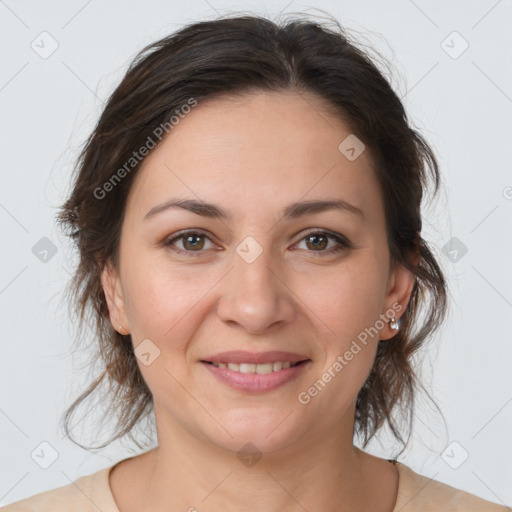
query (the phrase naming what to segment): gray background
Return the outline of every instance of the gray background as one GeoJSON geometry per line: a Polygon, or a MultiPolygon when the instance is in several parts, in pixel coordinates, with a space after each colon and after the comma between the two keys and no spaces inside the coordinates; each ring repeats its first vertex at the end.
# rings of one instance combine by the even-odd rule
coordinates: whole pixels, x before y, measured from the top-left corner
{"type": "MultiPolygon", "coordinates": [[[[512,270],[512,174],[511,170],[512,100],[512,2],[507,0],[457,1],[322,1],[314,5],[334,15],[344,26],[361,34],[361,41],[372,45],[399,69],[393,85],[403,99],[412,121],[434,147],[443,173],[444,187],[437,201],[424,209],[424,237],[431,243],[449,280],[452,300],[449,318],[433,343],[420,370],[430,392],[444,412],[448,430],[427,400],[420,400],[415,415],[416,428],[410,449],[399,459],[417,471],[495,502],[512,504],[512,342],[512,270]]],[[[80,146],[99,116],[103,102],[121,78],[136,50],[190,22],[236,11],[250,11],[275,16],[280,12],[315,11],[300,1],[236,2],[217,0],[191,0],[186,6],[176,1],[28,1],[0,0],[1,73],[0,77],[1,151],[0,223],[2,232],[2,263],[0,267],[0,299],[2,343],[0,413],[0,506],[36,493],[67,484],[78,477],[99,470],[133,454],[127,443],[117,443],[97,453],[88,453],[64,438],[59,423],[62,413],[91,377],[80,364],[87,361],[87,353],[72,356],[69,348],[75,332],[62,295],[74,258],[70,245],[54,224],[54,216],[69,187],[69,173],[80,146]]],[[[386,458],[393,444],[385,430],[367,450],[386,458]]],[[[94,411],[86,417],[94,427],[94,411]]]]}

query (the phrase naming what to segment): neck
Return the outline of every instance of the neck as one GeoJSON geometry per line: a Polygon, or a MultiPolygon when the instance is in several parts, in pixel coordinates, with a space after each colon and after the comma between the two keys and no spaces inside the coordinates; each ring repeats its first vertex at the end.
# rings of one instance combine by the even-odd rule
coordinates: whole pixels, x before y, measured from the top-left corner
{"type": "Polygon", "coordinates": [[[166,430],[158,432],[159,446],[144,455],[144,464],[138,466],[137,476],[133,480],[133,499],[126,500],[131,504],[145,505],[132,508],[156,511],[180,510],[194,512],[203,510],[242,511],[293,511],[316,510],[346,512],[361,509],[391,512],[396,499],[395,468],[384,460],[371,456],[352,445],[352,423],[344,429],[337,428],[319,437],[296,442],[271,452],[253,453],[249,450],[230,451],[194,436],[179,425],[166,423],[166,430]]]}

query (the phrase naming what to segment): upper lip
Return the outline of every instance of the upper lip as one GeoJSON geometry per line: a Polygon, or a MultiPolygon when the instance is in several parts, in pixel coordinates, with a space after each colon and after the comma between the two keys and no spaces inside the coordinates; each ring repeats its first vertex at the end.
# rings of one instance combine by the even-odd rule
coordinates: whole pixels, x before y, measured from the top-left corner
{"type": "Polygon", "coordinates": [[[239,364],[244,363],[261,364],[275,362],[279,361],[284,362],[297,362],[310,359],[305,355],[281,351],[272,351],[257,353],[245,351],[229,351],[206,357],[201,361],[217,363],[235,363],[239,364]]]}

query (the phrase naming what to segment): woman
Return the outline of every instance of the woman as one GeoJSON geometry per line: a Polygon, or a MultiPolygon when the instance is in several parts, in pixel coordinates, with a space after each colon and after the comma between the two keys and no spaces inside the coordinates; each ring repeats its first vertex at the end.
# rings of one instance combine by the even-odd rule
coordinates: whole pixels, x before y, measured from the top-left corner
{"type": "Polygon", "coordinates": [[[404,464],[371,455],[353,445],[355,435],[363,438],[363,448],[386,422],[399,441],[406,445],[397,423],[397,409],[405,413],[410,431],[417,382],[411,360],[445,317],[447,290],[443,274],[421,233],[420,204],[430,177],[437,191],[440,179],[437,162],[425,140],[410,127],[401,102],[367,54],[350,41],[344,32],[302,19],[281,26],[261,17],[237,16],[193,24],[141,51],[110,99],[81,156],[73,191],[60,212],[59,222],[71,231],[81,255],[72,288],[82,323],[91,311],[96,321],[100,356],[106,370],[67,411],[66,427],[76,407],[106,381],[118,416],[118,430],[109,442],[128,434],[140,420],[155,412],[158,446],[70,484],[9,505],[4,510],[99,510],[106,512],[157,511],[325,510],[387,512],[441,510],[499,511],[508,509],[419,474],[404,464]]]}

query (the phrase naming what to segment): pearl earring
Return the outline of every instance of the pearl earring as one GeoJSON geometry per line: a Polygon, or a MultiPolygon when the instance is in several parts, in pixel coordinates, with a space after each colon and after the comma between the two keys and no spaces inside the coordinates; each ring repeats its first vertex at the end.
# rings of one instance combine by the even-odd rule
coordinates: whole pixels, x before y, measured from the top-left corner
{"type": "Polygon", "coordinates": [[[390,321],[390,327],[394,330],[399,330],[399,323],[395,317],[393,317],[390,321]]]}

